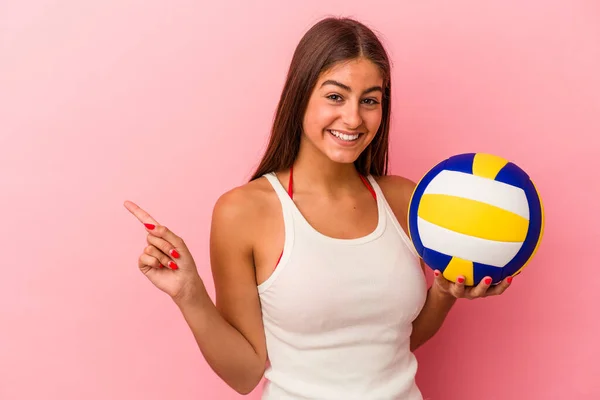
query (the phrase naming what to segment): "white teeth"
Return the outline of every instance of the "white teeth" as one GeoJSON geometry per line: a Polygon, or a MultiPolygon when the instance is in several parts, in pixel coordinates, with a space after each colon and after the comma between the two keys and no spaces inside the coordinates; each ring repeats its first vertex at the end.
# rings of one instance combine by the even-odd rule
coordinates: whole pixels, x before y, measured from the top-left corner
{"type": "Polygon", "coordinates": [[[332,130],[330,130],[331,133],[338,138],[339,138],[346,141],[351,141],[356,140],[359,136],[359,134],[357,134],[351,135],[347,134],[332,130]]]}

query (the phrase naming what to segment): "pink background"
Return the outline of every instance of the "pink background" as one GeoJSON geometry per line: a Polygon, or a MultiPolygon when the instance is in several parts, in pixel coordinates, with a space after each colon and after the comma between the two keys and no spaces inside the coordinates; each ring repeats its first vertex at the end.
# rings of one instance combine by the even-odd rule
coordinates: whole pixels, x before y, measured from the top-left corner
{"type": "MultiPolygon", "coordinates": [[[[136,261],[145,244],[144,230],[122,206],[124,199],[134,200],[187,240],[212,294],[207,248],[211,207],[222,192],[245,181],[260,158],[293,48],[308,27],[327,14],[356,16],[381,32],[394,62],[394,103],[391,171],[416,179],[441,158],[464,151],[488,151],[514,160],[531,174],[542,194],[547,215],[547,234],[535,260],[502,297],[459,302],[438,335],[417,353],[420,363],[418,381],[426,398],[443,400],[548,399],[600,399],[598,289],[599,229],[597,214],[600,116],[600,3],[592,0],[534,1],[480,0],[430,1],[259,1],[75,1],[22,0],[0,2],[0,202],[3,269],[0,280],[0,399],[104,399],[240,399],[212,373],[200,354],[177,308],[137,271],[136,261]]],[[[247,398],[259,399],[259,388],[247,398]]]]}

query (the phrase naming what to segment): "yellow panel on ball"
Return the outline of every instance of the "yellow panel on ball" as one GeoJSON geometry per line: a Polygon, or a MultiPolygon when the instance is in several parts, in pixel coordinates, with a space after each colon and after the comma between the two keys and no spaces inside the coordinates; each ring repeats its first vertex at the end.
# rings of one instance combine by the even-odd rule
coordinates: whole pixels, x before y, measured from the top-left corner
{"type": "Polygon", "coordinates": [[[491,179],[494,180],[498,173],[508,162],[507,160],[501,157],[495,155],[484,153],[478,153],[474,155],[472,170],[473,168],[473,175],[491,179]]]}
{"type": "Polygon", "coordinates": [[[473,268],[473,262],[456,257],[453,257],[443,272],[443,276],[447,279],[451,281],[456,282],[459,275],[465,277],[465,285],[471,286],[474,285],[473,268]]]}
{"type": "Polygon", "coordinates": [[[470,199],[440,194],[423,194],[418,210],[418,216],[429,222],[458,233],[489,240],[508,242],[523,242],[527,234],[529,223],[527,219],[511,212],[493,205],[470,199]]]}

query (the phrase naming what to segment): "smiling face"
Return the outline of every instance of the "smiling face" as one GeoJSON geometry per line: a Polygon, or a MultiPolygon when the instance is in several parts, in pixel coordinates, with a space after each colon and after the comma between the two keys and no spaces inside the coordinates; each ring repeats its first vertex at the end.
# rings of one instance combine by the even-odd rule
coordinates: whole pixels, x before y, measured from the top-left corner
{"type": "Polygon", "coordinates": [[[338,64],[321,74],[309,99],[303,122],[302,146],[310,145],[334,162],[341,163],[353,163],[371,142],[375,136],[380,126],[382,118],[382,93],[383,79],[377,65],[366,59],[360,58],[338,64]]]}

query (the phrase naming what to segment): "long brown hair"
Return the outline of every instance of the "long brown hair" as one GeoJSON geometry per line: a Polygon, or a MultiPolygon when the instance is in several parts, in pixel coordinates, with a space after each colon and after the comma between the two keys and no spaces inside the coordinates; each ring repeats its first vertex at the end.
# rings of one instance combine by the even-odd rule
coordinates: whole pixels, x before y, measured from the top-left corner
{"type": "Polygon", "coordinates": [[[383,77],[382,120],[378,131],[373,140],[354,163],[358,172],[364,175],[371,174],[375,176],[387,175],[388,165],[388,150],[391,98],[391,82],[389,58],[382,44],[374,32],[363,24],[353,19],[329,17],[322,20],[311,27],[301,39],[294,53],[281,95],[274,120],[268,145],[263,157],[251,180],[257,179],[266,173],[277,171],[291,167],[297,156],[300,146],[303,118],[310,95],[321,73],[339,62],[362,57],[368,59],[378,66],[383,77]]]}

